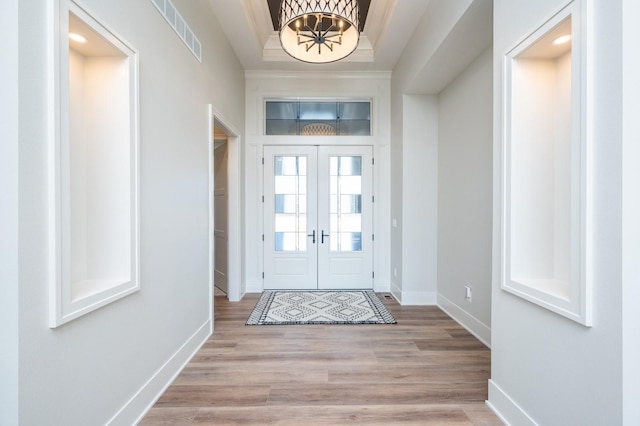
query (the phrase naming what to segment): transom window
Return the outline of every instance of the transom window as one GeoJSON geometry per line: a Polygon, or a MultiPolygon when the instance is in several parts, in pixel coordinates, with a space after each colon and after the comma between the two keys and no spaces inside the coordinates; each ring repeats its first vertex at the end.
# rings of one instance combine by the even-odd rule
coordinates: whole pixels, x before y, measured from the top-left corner
{"type": "Polygon", "coordinates": [[[371,136],[371,101],[342,101],[282,100],[266,101],[266,135],[291,135],[314,136],[371,136]]]}

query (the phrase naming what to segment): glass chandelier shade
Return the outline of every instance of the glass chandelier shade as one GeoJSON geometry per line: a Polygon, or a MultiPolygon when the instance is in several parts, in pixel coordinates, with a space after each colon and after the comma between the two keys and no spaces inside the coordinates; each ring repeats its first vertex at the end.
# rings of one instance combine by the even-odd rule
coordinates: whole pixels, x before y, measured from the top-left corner
{"type": "Polygon", "coordinates": [[[279,14],[280,30],[279,35],[281,44],[285,52],[300,61],[312,63],[324,63],[335,62],[348,56],[357,48],[359,40],[359,8],[357,0],[282,0],[279,14]]]}

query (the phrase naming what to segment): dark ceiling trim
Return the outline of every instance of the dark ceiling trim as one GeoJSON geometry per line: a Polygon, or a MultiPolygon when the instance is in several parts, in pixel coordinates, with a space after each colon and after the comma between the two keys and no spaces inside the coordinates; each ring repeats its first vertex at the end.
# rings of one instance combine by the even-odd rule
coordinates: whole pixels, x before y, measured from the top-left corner
{"type": "MultiPolygon", "coordinates": [[[[279,20],[278,18],[281,0],[267,0],[268,5],[270,12],[271,18],[273,25],[275,31],[279,31],[279,20]]],[[[364,28],[370,4],[371,0],[358,0],[359,5],[360,19],[359,28],[360,32],[362,32],[364,28]]]]}

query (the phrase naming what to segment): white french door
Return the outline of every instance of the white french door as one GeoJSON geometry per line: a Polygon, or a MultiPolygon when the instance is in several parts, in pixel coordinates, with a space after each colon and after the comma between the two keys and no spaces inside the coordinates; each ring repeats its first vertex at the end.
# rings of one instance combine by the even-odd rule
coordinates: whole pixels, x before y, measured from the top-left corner
{"type": "Polygon", "coordinates": [[[265,222],[264,247],[264,289],[308,289],[317,288],[318,253],[317,212],[317,147],[273,147],[264,148],[264,200],[265,222]]]}
{"type": "Polygon", "coordinates": [[[372,147],[326,146],[269,146],[264,148],[265,223],[264,246],[264,289],[373,289],[372,176],[372,147]]]}

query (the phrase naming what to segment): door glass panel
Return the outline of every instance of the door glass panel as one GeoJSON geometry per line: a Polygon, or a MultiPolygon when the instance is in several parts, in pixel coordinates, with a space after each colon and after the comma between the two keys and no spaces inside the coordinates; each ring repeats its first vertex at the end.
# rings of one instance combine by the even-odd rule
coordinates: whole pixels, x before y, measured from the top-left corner
{"type": "Polygon", "coordinates": [[[362,156],[331,156],[329,161],[330,167],[330,248],[332,252],[347,252],[362,251],[362,156]]]}
{"type": "Polygon", "coordinates": [[[307,219],[307,158],[303,156],[275,156],[274,161],[274,246],[275,251],[296,252],[305,252],[307,243],[306,231],[307,219]]]}
{"type": "Polygon", "coordinates": [[[298,196],[290,194],[275,194],[275,213],[294,213],[298,212],[302,213],[306,213],[306,195],[298,195],[298,196]]]}

